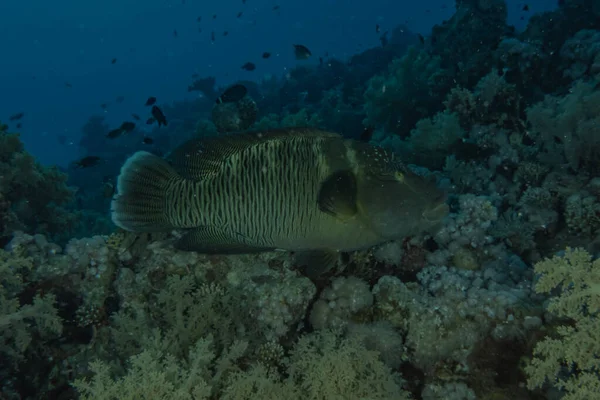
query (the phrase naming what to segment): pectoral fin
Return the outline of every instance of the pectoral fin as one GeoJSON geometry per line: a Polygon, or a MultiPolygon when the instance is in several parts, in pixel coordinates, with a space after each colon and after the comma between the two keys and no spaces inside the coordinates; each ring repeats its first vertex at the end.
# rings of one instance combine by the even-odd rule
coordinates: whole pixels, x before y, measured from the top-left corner
{"type": "Polygon", "coordinates": [[[354,216],[358,212],[357,199],[357,184],[355,175],[350,171],[339,171],[332,175],[324,181],[320,189],[318,197],[318,204],[320,210],[342,220],[345,220],[354,216]]]}

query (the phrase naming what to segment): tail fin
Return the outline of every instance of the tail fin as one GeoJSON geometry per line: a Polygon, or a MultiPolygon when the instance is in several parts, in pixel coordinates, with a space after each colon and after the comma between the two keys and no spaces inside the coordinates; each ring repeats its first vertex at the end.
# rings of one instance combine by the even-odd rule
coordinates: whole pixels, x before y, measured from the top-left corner
{"type": "Polygon", "coordinates": [[[167,217],[167,203],[166,198],[168,186],[171,179],[179,176],[169,163],[157,156],[144,151],[139,151],[131,156],[122,167],[117,183],[117,193],[114,197],[111,205],[112,221],[119,227],[129,231],[138,232],[149,232],[164,231],[173,228],[167,217]]]}

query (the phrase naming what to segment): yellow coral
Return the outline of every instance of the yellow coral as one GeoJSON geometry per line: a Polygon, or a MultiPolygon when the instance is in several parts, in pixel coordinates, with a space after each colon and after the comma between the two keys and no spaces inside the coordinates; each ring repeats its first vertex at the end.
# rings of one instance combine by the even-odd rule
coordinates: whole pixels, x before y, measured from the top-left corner
{"type": "Polygon", "coordinates": [[[592,261],[592,256],[582,249],[567,249],[563,257],[556,256],[551,259],[547,259],[536,264],[535,269],[541,276],[534,289],[539,293],[549,293],[558,288],[562,289],[560,295],[552,298],[548,309],[560,317],[571,319],[572,323],[557,328],[555,337],[547,338],[537,344],[534,350],[534,358],[526,370],[529,376],[528,385],[530,389],[541,386],[547,381],[553,383],[557,388],[566,390],[565,400],[574,400],[600,398],[600,380],[597,375],[600,368],[600,322],[598,318],[600,309],[600,260],[592,261]]]}

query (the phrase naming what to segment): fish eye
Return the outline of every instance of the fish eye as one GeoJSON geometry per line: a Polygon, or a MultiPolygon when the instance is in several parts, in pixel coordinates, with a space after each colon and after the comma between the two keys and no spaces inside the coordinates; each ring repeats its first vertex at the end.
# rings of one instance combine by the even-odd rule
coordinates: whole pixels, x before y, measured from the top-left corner
{"type": "Polygon", "coordinates": [[[402,172],[398,171],[395,171],[394,174],[395,179],[399,181],[400,182],[404,182],[405,178],[405,176],[402,172]]]}

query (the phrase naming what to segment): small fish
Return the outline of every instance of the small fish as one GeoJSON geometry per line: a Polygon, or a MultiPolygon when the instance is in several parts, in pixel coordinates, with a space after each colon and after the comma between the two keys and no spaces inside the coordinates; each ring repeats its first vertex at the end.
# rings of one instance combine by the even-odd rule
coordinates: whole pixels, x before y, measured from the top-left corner
{"type": "Polygon", "coordinates": [[[20,113],[16,113],[10,116],[9,119],[11,121],[16,121],[21,120],[24,116],[24,112],[18,112],[20,113]]]}
{"type": "Polygon", "coordinates": [[[228,36],[228,31],[224,31],[223,34],[224,38],[226,36],[228,36]]]}
{"type": "Polygon", "coordinates": [[[157,122],[159,127],[163,126],[167,126],[167,121],[165,116],[161,109],[157,106],[155,104],[152,108],[152,112],[151,110],[152,115],[157,122]]]}
{"type": "Polygon", "coordinates": [[[21,129],[22,127],[22,122],[21,124],[20,122],[16,124],[16,129],[21,129]]]}
{"type": "Polygon", "coordinates": [[[135,123],[126,121],[122,123],[120,127],[115,129],[111,130],[107,135],[108,138],[113,139],[119,137],[124,134],[132,132],[135,128],[135,123]]]}
{"type": "Polygon", "coordinates": [[[177,148],[165,159],[144,151],[137,152],[126,161],[118,178],[118,193],[110,206],[112,221],[121,228],[133,232],[167,232],[184,227],[185,232],[175,245],[182,250],[216,254],[249,253],[281,249],[296,252],[299,265],[311,260],[310,275],[317,276],[331,268],[341,252],[369,248],[378,244],[435,230],[448,211],[445,193],[436,187],[435,182],[415,174],[395,159],[390,151],[332,133],[310,128],[290,128],[205,139],[194,139],[177,148]]]}
{"type": "Polygon", "coordinates": [[[122,123],[120,128],[126,132],[128,133],[133,131],[135,128],[136,124],[132,122],[128,121],[122,123]]]}
{"type": "Polygon", "coordinates": [[[72,88],[72,84],[69,82],[65,82],[65,87],[70,88],[72,88]]]}
{"type": "Polygon", "coordinates": [[[529,6],[526,4],[525,4],[522,9],[522,11],[529,11],[529,6]]]}
{"type": "Polygon", "coordinates": [[[263,52],[262,57],[263,59],[267,59],[270,58],[271,54],[270,52],[263,52]]]}
{"type": "Polygon", "coordinates": [[[196,20],[199,24],[202,20],[202,16],[198,16],[196,20]]]}
{"type": "Polygon", "coordinates": [[[309,58],[312,54],[311,52],[306,46],[298,44],[293,44],[296,61],[297,60],[304,60],[309,58]]]}
{"type": "Polygon", "coordinates": [[[212,18],[214,21],[217,17],[217,14],[213,14],[212,18]]]}
{"type": "Polygon", "coordinates": [[[122,129],[118,128],[117,128],[107,132],[109,133],[105,136],[110,139],[114,139],[119,137],[124,133],[122,129]]]}
{"type": "Polygon", "coordinates": [[[174,38],[177,38],[178,37],[178,33],[177,30],[173,30],[173,34],[174,38]]]}
{"type": "Polygon", "coordinates": [[[425,44],[425,39],[422,34],[418,33],[417,34],[418,38],[420,42],[422,45],[425,44]]]}
{"type": "Polygon", "coordinates": [[[246,62],[241,68],[247,71],[254,71],[256,69],[256,65],[255,64],[251,62],[246,62]]]}
{"type": "Polygon", "coordinates": [[[101,158],[96,156],[86,156],[72,163],[76,166],[76,167],[81,169],[86,168],[92,167],[98,164],[101,160],[101,158]]]}
{"type": "Polygon", "coordinates": [[[319,65],[322,66],[323,66],[324,62],[323,57],[319,57],[319,65]]]}
{"type": "Polygon", "coordinates": [[[148,97],[147,102],[146,100],[145,106],[151,106],[155,104],[157,99],[155,98],[157,97],[148,97]]]}
{"type": "Polygon", "coordinates": [[[376,33],[380,33],[380,25],[378,24],[377,23],[375,29],[376,33]]]}
{"type": "Polygon", "coordinates": [[[243,12],[241,11],[239,12],[238,12],[236,17],[239,18],[243,15],[243,12]]]}
{"type": "Polygon", "coordinates": [[[211,42],[214,42],[215,40],[215,33],[213,30],[211,33],[211,42]]]}
{"type": "Polygon", "coordinates": [[[113,58],[111,61],[111,64],[115,64],[117,62],[117,58],[113,58]]]}
{"type": "Polygon", "coordinates": [[[155,118],[151,117],[146,120],[146,124],[149,125],[154,124],[152,123],[156,122],[155,118]]]}
{"type": "Polygon", "coordinates": [[[146,145],[150,145],[154,143],[154,140],[152,138],[148,137],[144,137],[143,136],[142,143],[146,145]]]}
{"type": "Polygon", "coordinates": [[[104,110],[106,110],[108,106],[108,103],[103,103],[99,106],[104,110]]]}
{"type": "Polygon", "coordinates": [[[118,103],[122,103],[124,101],[125,97],[123,96],[117,96],[116,98],[116,102],[118,103]]]}
{"type": "Polygon", "coordinates": [[[276,5],[272,7],[273,12],[274,11],[276,11],[280,10],[280,6],[278,5],[276,5]]]}
{"type": "Polygon", "coordinates": [[[140,117],[138,114],[132,113],[131,115],[134,120],[139,121],[140,121],[141,118],[140,117]]]}
{"type": "Polygon", "coordinates": [[[216,101],[217,104],[225,103],[229,103],[236,102],[242,99],[247,93],[247,89],[244,85],[240,84],[234,84],[225,90],[221,95],[216,101]]]}

